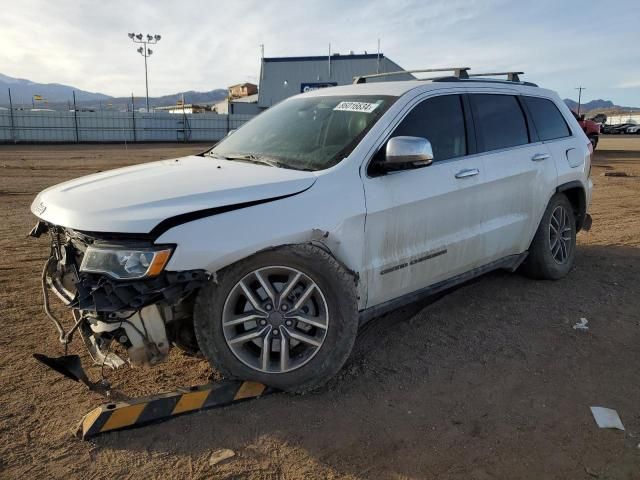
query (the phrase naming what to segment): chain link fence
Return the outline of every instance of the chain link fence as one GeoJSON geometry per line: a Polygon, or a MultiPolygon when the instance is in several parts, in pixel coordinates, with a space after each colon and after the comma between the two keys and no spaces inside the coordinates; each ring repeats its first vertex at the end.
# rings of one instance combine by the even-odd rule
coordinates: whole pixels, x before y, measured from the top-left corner
{"type": "Polygon", "coordinates": [[[126,112],[35,111],[16,109],[0,110],[0,143],[67,143],[174,142],[216,142],[255,116],[242,114],[221,115],[215,113],[185,114],[126,112]]]}

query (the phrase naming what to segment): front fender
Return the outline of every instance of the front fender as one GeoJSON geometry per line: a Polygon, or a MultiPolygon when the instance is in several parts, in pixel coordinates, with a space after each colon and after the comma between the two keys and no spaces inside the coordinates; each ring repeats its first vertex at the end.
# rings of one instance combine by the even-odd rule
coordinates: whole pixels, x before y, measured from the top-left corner
{"type": "MultiPolygon", "coordinates": [[[[356,171],[339,177],[329,175],[321,176],[313,187],[297,195],[270,202],[198,219],[172,228],[156,239],[156,243],[172,243],[178,245],[166,269],[171,270],[187,270],[191,264],[194,269],[203,269],[213,274],[228,266],[263,250],[294,244],[314,243],[326,249],[348,270],[359,276],[362,269],[363,256],[365,209],[363,189],[356,171]]],[[[365,292],[358,292],[361,299],[366,299],[365,292]]]]}

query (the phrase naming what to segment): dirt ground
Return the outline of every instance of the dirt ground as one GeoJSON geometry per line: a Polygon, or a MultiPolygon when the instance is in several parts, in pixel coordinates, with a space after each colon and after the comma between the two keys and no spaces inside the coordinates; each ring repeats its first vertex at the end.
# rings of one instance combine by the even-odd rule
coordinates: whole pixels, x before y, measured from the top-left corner
{"type": "MultiPolygon", "coordinates": [[[[47,251],[47,239],[25,238],[35,221],[28,208],[37,191],[67,179],[115,167],[202,151],[200,145],[139,146],[0,146],[0,307],[2,327],[0,338],[0,478],[126,478],[307,479],[342,478],[410,479],[417,478],[492,479],[544,478],[571,479],[640,479],[640,137],[602,138],[594,163],[593,230],[580,235],[575,268],[567,278],[556,282],[533,281],[516,274],[495,272],[451,292],[437,301],[417,303],[374,321],[363,330],[350,361],[335,379],[318,392],[303,396],[279,394],[239,405],[180,417],[161,424],[107,435],[87,443],[71,435],[82,415],[104,401],[101,397],[35,363],[33,353],[61,354],[53,328],[42,312],[38,279],[47,251]],[[589,406],[616,408],[627,430],[623,432],[596,428],[589,406]],[[222,448],[235,450],[235,458],[210,466],[211,453],[222,448]],[[590,330],[584,333],[571,327],[583,317],[588,318],[590,330]],[[603,177],[605,171],[626,171],[630,177],[603,177]]],[[[205,361],[184,356],[174,349],[168,362],[155,369],[126,369],[106,374],[121,396],[136,396],[207,382],[211,372],[205,361]]],[[[77,338],[70,350],[81,354],[86,365],[90,364],[77,338]]],[[[91,366],[88,374],[98,379],[99,369],[91,366]]]]}

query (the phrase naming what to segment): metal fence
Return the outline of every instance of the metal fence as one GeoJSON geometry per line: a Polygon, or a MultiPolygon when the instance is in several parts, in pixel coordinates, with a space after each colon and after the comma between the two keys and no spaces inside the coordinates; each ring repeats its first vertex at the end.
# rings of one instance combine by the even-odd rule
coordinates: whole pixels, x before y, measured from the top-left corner
{"type": "Polygon", "coordinates": [[[136,112],[98,112],[34,111],[13,109],[15,110],[0,110],[0,143],[37,143],[126,142],[202,142],[217,141],[224,137],[229,131],[237,128],[255,116],[242,114],[222,115],[213,113],[197,114],[144,113],[136,112]]]}

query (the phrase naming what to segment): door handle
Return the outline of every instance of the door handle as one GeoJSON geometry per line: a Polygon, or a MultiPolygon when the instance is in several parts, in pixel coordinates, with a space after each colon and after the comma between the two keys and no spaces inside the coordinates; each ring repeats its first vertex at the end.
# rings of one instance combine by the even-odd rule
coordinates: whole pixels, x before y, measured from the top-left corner
{"type": "Polygon", "coordinates": [[[455,174],[455,178],[459,179],[469,177],[471,177],[479,174],[479,170],[475,168],[471,169],[464,169],[455,174]]]}
{"type": "Polygon", "coordinates": [[[533,161],[541,161],[550,158],[550,154],[546,153],[537,153],[530,159],[533,161]]]}

